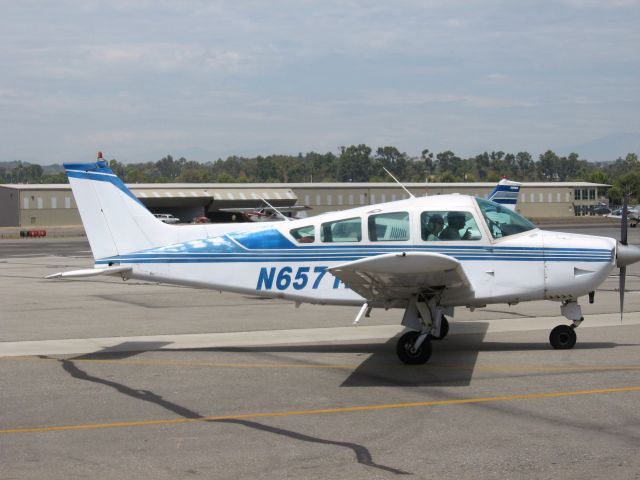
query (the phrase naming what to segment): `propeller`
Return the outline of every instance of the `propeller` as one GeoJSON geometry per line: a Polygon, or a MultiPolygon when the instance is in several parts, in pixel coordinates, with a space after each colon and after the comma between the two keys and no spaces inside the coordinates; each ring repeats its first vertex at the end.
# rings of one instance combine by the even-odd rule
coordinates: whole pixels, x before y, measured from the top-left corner
{"type": "MultiPolygon", "coordinates": [[[[628,244],[628,200],[629,196],[626,192],[624,195],[621,223],[621,234],[620,243],[626,247],[628,244]]],[[[624,300],[626,277],[626,265],[621,265],[619,271],[619,290],[620,312],[620,319],[622,324],[624,308],[624,300]]]]}
{"type": "Polygon", "coordinates": [[[624,299],[626,275],[626,268],[627,266],[640,261],[640,246],[632,245],[628,245],[628,202],[629,194],[625,194],[621,222],[621,238],[617,245],[616,259],[616,263],[620,271],[619,278],[620,313],[621,323],[623,318],[624,299]]]}

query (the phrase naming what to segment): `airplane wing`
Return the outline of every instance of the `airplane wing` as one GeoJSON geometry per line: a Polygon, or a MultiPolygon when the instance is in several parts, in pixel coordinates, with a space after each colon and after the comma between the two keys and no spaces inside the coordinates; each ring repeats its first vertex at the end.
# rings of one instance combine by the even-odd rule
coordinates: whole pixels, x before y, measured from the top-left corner
{"type": "Polygon", "coordinates": [[[44,279],[65,278],[82,278],[101,275],[121,275],[125,279],[127,273],[131,271],[133,267],[127,266],[110,266],[112,267],[84,269],[65,272],[60,272],[45,276],[44,279]]]}
{"type": "Polygon", "coordinates": [[[406,299],[415,294],[446,289],[464,290],[468,294],[473,295],[473,289],[461,263],[452,257],[443,254],[422,252],[404,252],[402,253],[391,253],[362,259],[342,264],[328,269],[331,273],[342,281],[350,288],[370,302],[399,299],[406,299]]]}

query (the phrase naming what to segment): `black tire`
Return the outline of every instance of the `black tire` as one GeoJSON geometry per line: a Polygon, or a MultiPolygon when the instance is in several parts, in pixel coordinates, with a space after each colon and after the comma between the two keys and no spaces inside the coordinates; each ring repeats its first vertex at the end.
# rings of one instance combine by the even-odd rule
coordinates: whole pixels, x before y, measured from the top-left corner
{"type": "Polygon", "coordinates": [[[576,343],[577,338],[576,336],[575,329],[569,326],[565,325],[560,325],[551,330],[550,334],[549,339],[551,346],[555,349],[563,350],[566,349],[572,349],[576,343]]]}
{"type": "Polygon", "coordinates": [[[436,340],[436,341],[444,339],[447,335],[449,331],[449,323],[446,317],[442,316],[440,331],[440,335],[438,336],[430,335],[431,340],[436,340]]]}
{"type": "Polygon", "coordinates": [[[413,348],[420,333],[416,331],[412,331],[404,334],[398,339],[396,351],[398,356],[403,363],[408,364],[423,364],[427,362],[431,356],[432,350],[431,344],[429,336],[426,337],[419,348],[414,351],[413,348]]]}

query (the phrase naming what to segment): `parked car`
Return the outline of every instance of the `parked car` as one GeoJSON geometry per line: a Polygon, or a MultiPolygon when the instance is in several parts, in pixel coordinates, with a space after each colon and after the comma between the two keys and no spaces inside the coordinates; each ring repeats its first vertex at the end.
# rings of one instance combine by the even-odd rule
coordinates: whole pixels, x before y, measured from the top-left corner
{"type": "Polygon", "coordinates": [[[180,222],[180,219],[176,217],[171,214],[159,213],[157,213],[153,215],[161,221],[167,224],[175,224],[180,222]]]}
{"type": "Polygon", "coordinates": [[[607,215],[611,213],[611,208],[610,210],[607,206],[599,205],[594,209],[594,213],[597,215],[607,215]]]}

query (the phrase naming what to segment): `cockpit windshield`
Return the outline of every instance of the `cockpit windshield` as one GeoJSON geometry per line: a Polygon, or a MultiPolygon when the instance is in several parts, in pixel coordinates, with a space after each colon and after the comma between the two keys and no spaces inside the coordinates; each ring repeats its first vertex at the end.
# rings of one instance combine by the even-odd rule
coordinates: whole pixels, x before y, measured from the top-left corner
{"type": "Polygon", "coordinates": [[[538,228],[526,219],[515,212],[499,204],[480,198],[476,198],[476,200],[493,238],[501,238],[538,228]]]}

